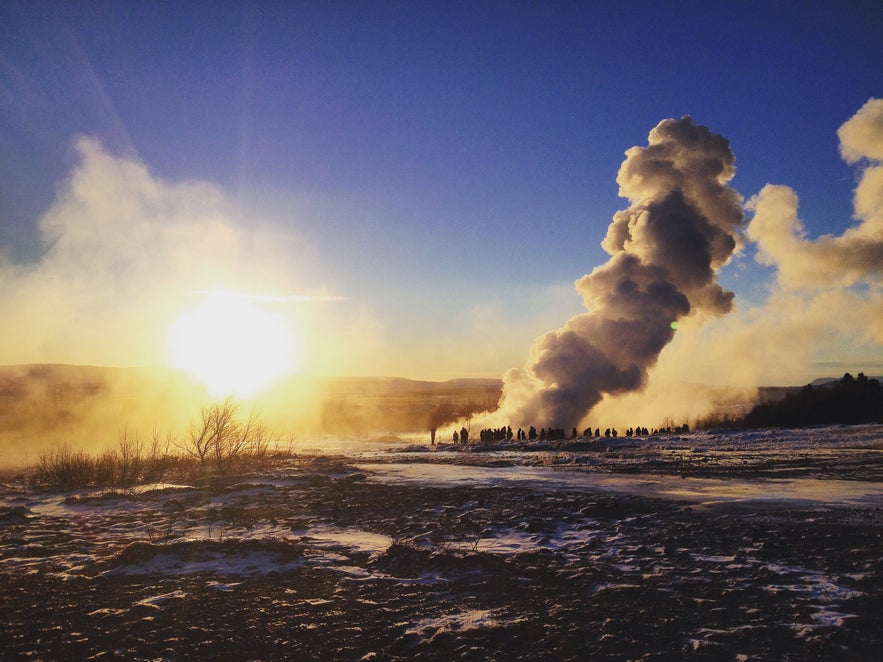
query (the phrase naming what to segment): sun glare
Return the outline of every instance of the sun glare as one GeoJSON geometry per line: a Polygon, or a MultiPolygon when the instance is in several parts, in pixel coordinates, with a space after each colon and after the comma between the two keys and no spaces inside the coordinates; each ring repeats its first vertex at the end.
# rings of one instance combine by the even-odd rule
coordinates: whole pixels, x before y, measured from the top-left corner
{"type": "Polygon", "coordinates": [[[181,315],[169,326],[167,342],[167,361],[170,366],[187,371],[203,383],[213,396],[237,395],[244,397],[256,395],[277,380],[296,370],[299,357],[297,352],[298,338],[293,322],[288,318],[274,313],[261,306],[256,298],[236,293],[222,292],[209,292],[197,307],[181,315]]]}

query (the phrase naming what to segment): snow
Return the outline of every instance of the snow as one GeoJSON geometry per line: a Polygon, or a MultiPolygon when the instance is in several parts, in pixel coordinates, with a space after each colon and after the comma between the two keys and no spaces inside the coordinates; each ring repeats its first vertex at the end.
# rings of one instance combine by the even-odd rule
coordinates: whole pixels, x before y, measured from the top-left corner
{"type": "Polygon", "coordinates": [[[444,614],[439,616],[423,619],[412,625],[406,630],[405,635],[414,635],[430,642],[440,635],[450,633],[457,633],[486,628],[502,627],[516,625],[525,619],[517,617],[503,617],[491,610],[477,609],[470,609],[444,614]]]}
{"type": "MultiPolygon", "coordinates": [[[[821,477],[816,473],[775,477],[711,477],[649,471],[647,459],[694,461],[711,457],[717,466],[807,458],[860,458],[883,454],[883,425],[789,431],[705,432],[625,440],[611,444],[612,452],[431,451],[418,454],[397,448],[351,450],[349,474],[300,466],[232,485],[219,494],[187,485],[159,483],[123,491],[78,490],[67,494],[40,493],[12,485],[0,492],[0,505],[11,513],[7,526],[20,527],[0,556],[0,573],[62,577],[144,577],[147,594],[123,605],[154,616],[194,597],[183,590],[167,590],[174,585],[194,587],[196,576],[209,591],[240,596],[252,578],[297,571],[328,573],[344,585],[361,591],[372,582],[422,590],[451,582],[452,571],[433,567],[436,558],[497,557],[511,561],[519,555],[536,553],[562,560],[569,577],[584,572],[595,592],[605,596],[655,586],[668,591],[675,573],[699,613],[716,608],[725,594],[763,595],[773,603],[790,605],[783,623],[797,638],[811,639],[823,628],[848,628],[858,615],[853,599],[872,594],[861,582],[877,572],[872,565],[813,567],[815,559],[766,550],[753,539],[729,544],[707,540],[691,548],[664,543],[648,534],[663,521],[660,513],[725,508],[722,519],[745,507],[749,523],[783,515],[796,504],[807,527],[834,508],[883,506],[882,481],[821,477]],[[558,491],[578,494],[577,505],[557,515],[489,520],[478,529],[452,527],[443,537],[415,526],[396,539],[418,548],[425,560],[403,568],[376,563],[393,544],[399,522],[383,513],[372,524],[349,514],[349,505],[362,506],[357,497],[344,508],[328,507],[338,496],[336,480],[351,478],[358,471],[366,484],[507,488],[506,500],[541,494],[540,502],[558,491]],[[634,495],[667,500],[647,512],[613,508],[602,516],[582,506],[582,495],[634,495]],[[644,462],[634,474],[617,472],[639,462],[644,462]],[[592,576],[601,567],[610,574],[592,576]],[[687,588],[703,588],[692,597],[687,588]]],[[[466,602],[451,610],[435,609],[418,613],[424,617],[400,624],[406,636],[428,643],[440,637],[513,626],[525,620],[493,604],[466,602]]],[[[720,646],[735,630],[693,627],[681,641],[696,648],[720,646]]],[[[425,512],[451,512],[454,519],[487,508],[469,492],[457,506],[430,503],[425,512]]],[[[97,620],[119,616],[119,608],[92,608],[84,613],[97,620]]],[[[308,597],[316,607],[330,603],[330,599],[308,597]]]]}
{"type": "Polygon", "coordinates": [[[690,501],[705,505],[714,505],[723,503],[796,501],[835,504],[883,503],[883,484],[877,482],[806,478],[745,480],[684,477],[645,473],[609,474],[552,467],[508,467],[407,463],[386,463],[382,464],[358,464],[357,468],[368,473],[369,480],[390,483],[404,482],[453,486],[460,485],[545,487],[595,492],[600,491],[690,501]]]}
{"type": "Polygon", "coordinates": [[[187,597],[187,593],[181,590],[176,590],[168,593],[161,594],[140,600],[135,602],[132,606],[143,606],[156,609],[161,609],[166,607],[169,602],[177,600],[181,600],[187,597]]]}
{"type": "Polygon", "coordinates": [[[206,558],[199,560],[186,559],[177,554],[158,554],[148,560],[138,563],[121,565],[107,572],[108,575],[137,576],[145,575],[152,576],[177,576],[191,574],[206,573],[227,576],[245,576],[264,575],[274,572],[289,570],[299,567],[304,561],[300,560],[279,563],[277,555],[271,553],[251,551],[243,554],[232,554],[210,553],[206,558]]]}
{"type": "Polygon", "coordinates": [[[319,547],[327,546],[334,547],[344,547],[354,551],[368,552],[370,554],[379,554],[386,550],[393,542],[392,538],[384,535],[349,527],[335,527],[324,525],[326,526],[314,526],[309,529],[308,539],[311,545],[319,547]]]}

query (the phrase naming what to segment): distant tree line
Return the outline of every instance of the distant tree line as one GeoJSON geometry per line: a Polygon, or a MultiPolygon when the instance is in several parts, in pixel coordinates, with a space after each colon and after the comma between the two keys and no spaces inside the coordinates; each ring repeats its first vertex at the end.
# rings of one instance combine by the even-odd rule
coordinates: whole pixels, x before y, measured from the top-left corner
{"type": "Polygon", "coordinates": [[[883,387],[878,379],[870,379],[860,372],[856,378],[847,372],[840,380],[832,385],[816,386],[808,384],[799,391],[791,394],[776,402],[757,404],[738,424],[743,427],[798,427],[828,424],[842,424],[883,423],[883,387]]]}

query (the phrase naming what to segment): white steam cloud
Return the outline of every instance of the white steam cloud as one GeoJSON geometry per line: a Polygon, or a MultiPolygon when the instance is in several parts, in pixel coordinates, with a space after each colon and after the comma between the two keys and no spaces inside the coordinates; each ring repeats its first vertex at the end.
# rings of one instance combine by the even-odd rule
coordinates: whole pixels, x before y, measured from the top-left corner
{"type": "Polygon", "coordinates": [[[867,160],[874,163],[864,169],[854,195],[855,218],[860,222],[838,236],[826,235],[813,240],[807,239],[805,228],[798,216],[798,195],[787,186],[766,185],[750,203],[749,207],[755,214],[748,228],[748,236],[759,246],[759,261],[777,267],[779,284],[788,289],[808,288],[827,289],[833,284],[850,286],[868,279],[879,281],[883,272],[883,168],[880,164],[883,159],[883,100],[871,99],[838,132],[841,142],[841,153],[847,162],[855,163],[867,160]]]}
{"type": "Polygon", "coordinates": [[[547,333],[535,341],[525,368],[506,373],[499,415],[517,425],[528,424],[570,426],[579,423],[605,394],[619,395],[642,388],[662,349],[674,338],[674,323],[686,317],[714,317],[731,311],[734,295],[718,285],[715,271],[728,262],[736,248],[738,233],[743,217],[740,195],[727,184],[734,174],[734,157],[727,140],[686,118],[663,121],[650,132],[648,146],[630,149],[617,177],[621,195],[629,199],[631,206],[615,215],[602,245],[613,258],[575,283],[588,311],[571,319],[561,329],[547,333]]]}
{"type": "Polygon", "coordinates": [[[286,235],[256,217],[245,218],[222,189],[204,181],[170,182],[159,179],[136,157],[109,154],[97,139],[82,136],[74,144],[75,165],[68,179],[61,183],[51,208],[37,221],[43,252],[37,261],[20,265],[0,255],[0,304],[5,324],[0,342],[0,363],[70,363],[109,366],[156,366],[164,364],[168,325],[185,310],[193,308],[209,291],[223,290],[243,292],[281,310],[296,310],[308,323],[314,303],[335,303],[343,298],[318,291],[292,292],[292,285],[301,289],[310,271],[312,252],[297,236],[286,230],[286,235]]]}
{"type": "MultiPolygon", "coordinates": [[[[847,163],[860,164],[861,168],[853,199],[855,223],[839,235],[826,235],[813,239],[807,238],[805,227],[798,215],[798,195],[787,186],[766,185],[748,204],[754,215],[746,233],[758,246],[758,261],[776,267],[777,280],[768,314],[788,301],[796,311],[795,320],[805,320],[806,324],[825,324],[833,331],[862,343],[883,344],[883,99],[871,99],[839,129],[840,151],[847,163]]],[[[785,327],[793,326],[794,322],[785,318],[785,327]]]]}
{"type": "Polygon", "coordinates": [[[487,416],[496,424],[503,419],[519,425],[655,425],[696,420],[722,405],[720,400],[750,402],[757,384],[794,384],[795,375],[837,375],[840,370],[883,370],[883,120],[883,100],[871,99],[837,131],[844,161],[860,166],[854,197],[854,223],[840,234],[810,238],[798,214],[798,195],[788,186],[767,185],[744,206],[750,220],[742,236],[743,211],[739,195],[726,185],[733,175],[733,158],[726,141],[687,119],[664,121],[651,132],[648,147],[630,149],[617,177],[623,194],[632,206],[615,215],[602,245],[614,257],[575,283],[588,311],[536,340],[524,368],[507,372],[499,410],[487,416]],[[746,238],[757,247],[756,261],[775,268],[776,274],[763,305],[735,308],[733,295],[717,285],[716,273],[746,238]],[[742,387],[710,391],[708,385],[742,387]],[[676,333],[668,324],[682,321],[676,333]]]}
{"type": "Polygon", "coordinates": [[[250,253],[246,237],[237,230],[222,193],[211,184],[194,182],[174,185],[155,179],[138,159],[110,156],[98,141],[84,137],[74,144],[78,162],[69,179],[61,187],[52,206],[38,221],[44,252],[35,264],[19,265],[0,261],[0,275],[3,285],[0,302],[5,318],[0,363],[29,362],[61,362],[103,365],[155,365],[163,360],[164,327],[177,304],[193,290],[215,288],[229,282],[229,272],[246,264],[250,253]]]}

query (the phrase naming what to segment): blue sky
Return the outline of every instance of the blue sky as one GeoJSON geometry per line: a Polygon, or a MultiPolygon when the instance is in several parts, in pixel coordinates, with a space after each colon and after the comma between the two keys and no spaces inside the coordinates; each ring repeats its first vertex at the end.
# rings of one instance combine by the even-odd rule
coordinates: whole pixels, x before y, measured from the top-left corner
{"type": "MultiPolygon", "coordinates": [[[[631,2],[615,3],[545,2],[67,3],[0,2],[0,242],[10,263],[26,267],[43,259],[37,223],[78,161],[73,145],[80,134],[95,137],[109,154],[135,158],[160,182],[208,181],[228,196],[239,224],[290,238],[292,273],[285,290],[332,293],[359,307],[384,329],[387,346],[407,348],[428,337],[444,344],[470,340],[462,329],[480,311],[493,310],[487,324],[520,327],[499,341],[513,346],[495,358],[476,362],[475,373],[492,374],[526,353],[531,337],[582,309],[571,283],[609,258],[600,245],[613,213],[629,204],[617,196],[616,174],[627,148],[646,144],[648,131],[662,119],[687,115],[729,140],[737,161],[732,186],[748,199],[768,183],[789,185],[800,195],[800,215],[810,237],[841,233],[853,223],[851,201],[858,175],[839,155],[836,130],[870,98],[883,93],[883,13],[875,2],[631,2]]],[[[772,269],[754,263],[752,246],[722,272],[720,281],[748,305],[763,301],[772,269]]],[[[426,361],[409,376],[443,376],[426,361]]],[[[391,361],[389,371],[409,372],[391,361]]]]}

